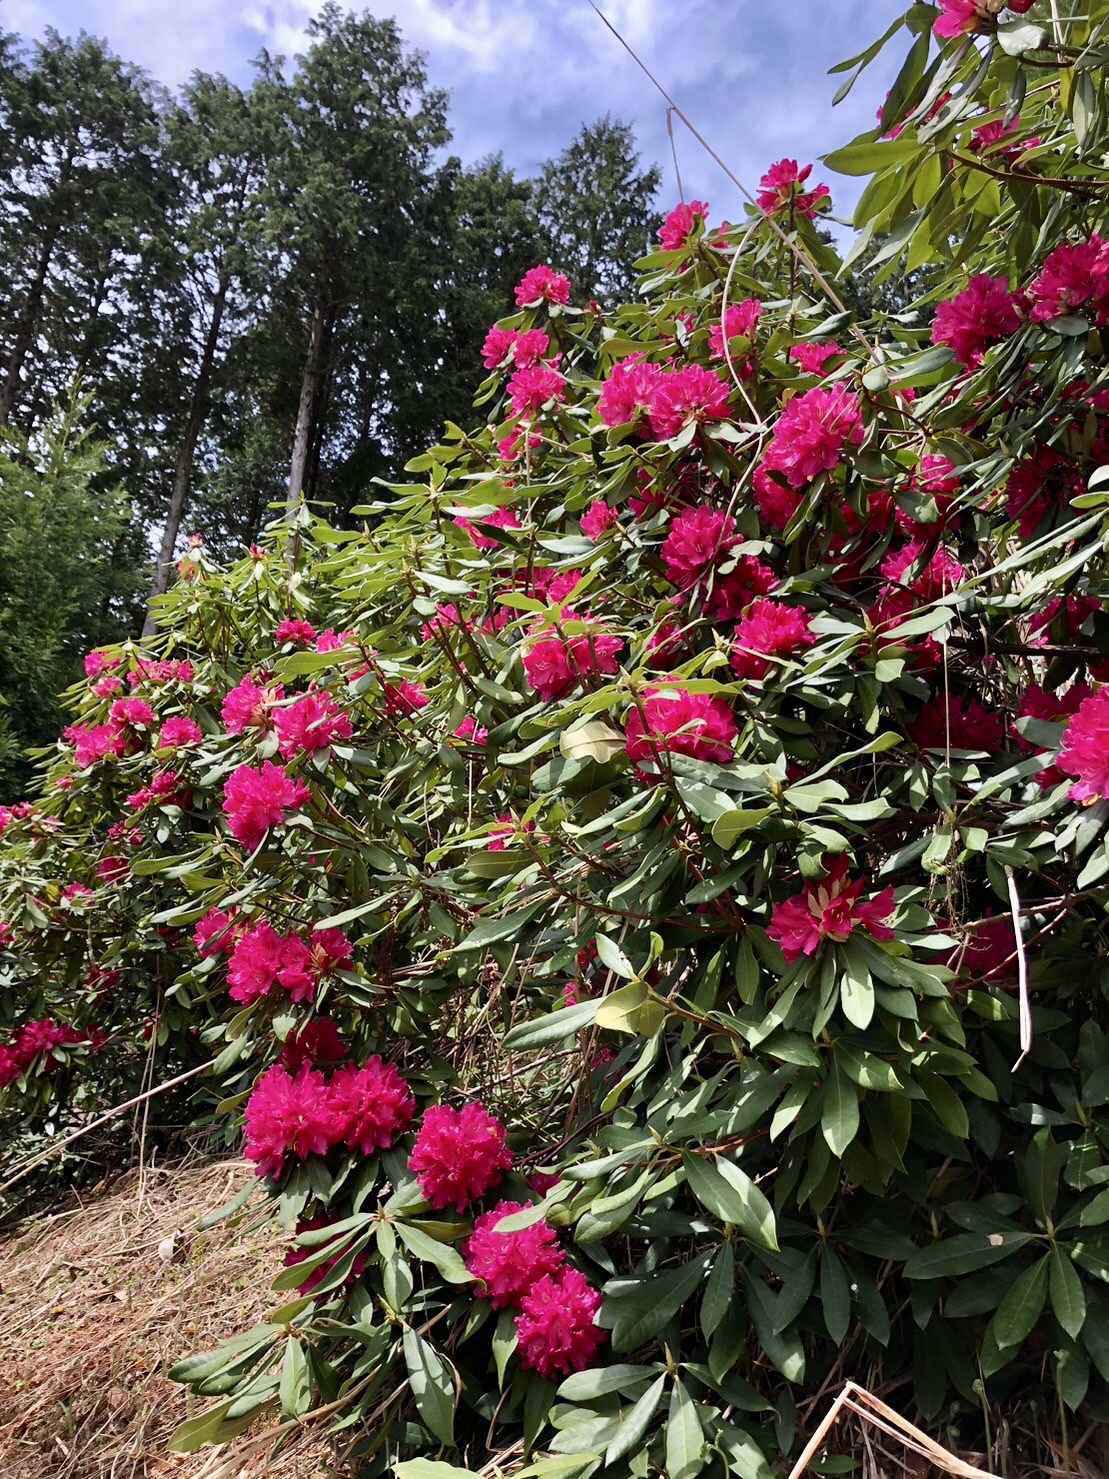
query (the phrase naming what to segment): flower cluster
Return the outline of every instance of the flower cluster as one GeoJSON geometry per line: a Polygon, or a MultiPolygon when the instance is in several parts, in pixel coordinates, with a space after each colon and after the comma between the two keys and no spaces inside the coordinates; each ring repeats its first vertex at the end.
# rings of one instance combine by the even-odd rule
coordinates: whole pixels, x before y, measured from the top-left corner
{"type": "Polygon", "coordinates": [[[305,783],[293,781],[281,766],[266,760],[258,769],[245,764],[236,768],[225,783],[223,809],[227,816],[232,834],[242,845],[252,851],[262,843],[268,830],[285,822],[288,814],[303,807],[311,795],[305,783]]]}
{"type": "Polygon", "coordinates": [[[663,752],[725,764],[733,758],[738,729],[731,709],[723,699],[715,696],[691,693],[679,682],[645,689],[638,703],[629,710],[625,726],[627,755],[635,763],[658,761],[663,752]]]}
{"type": "Polygon", "coordinates": [[[513,1162],[503,1124],[479,1104],[471,1102],[458,1111],[446,1106],[431,1106],[425,1112],[409,1162],[425,1197],[437,1211],[452,1205],[462,1215],[472,1200],[480,1198],[496,1187],[513,1162]]]}
{"type": "Polygon", "coordinates": [[[824,941],[843,942],[858,928],[876,940],[892,940],[895,932],[886,924],[894,908],[893,887],[887,887],[870,900],[861,900],[864,880],[849,881],[847,858],[840,854],[832,864],[824,878],[806,883],[802,893],[774,906],[768,935],[781,945],[787,963],[794,964],[803,956],[812,956],[824,941]]]}
{"type": "Polygon", "coordinates": [[[80,1029],[49,1019],[25,1023],[6,1044],[0,1044],[0,1088],[10,1086],[38,1061],[47,1069],[58,1066],[57,1052],[68,1047],[79,1046],[100,1047],[104,1036],[94,1027],[80,1029]]]}
{"type": "Polygon", "coordinates": [[[410,1122],[416,1105],[407,1084],[394,1067],[375,1056],[360,1067],[339,1067],[328,1080],[324,1073],[302,1063],[292,1075],[282,1063],[273,1064],[257,1081],[245,1107],[245,1156],[256,1163],[256,1174],[276,1180],[282,1176],[288,1155],[304,1161],[310,1155],[326,1155],[333,1146],[344,1144],[365,1154],[389,1146],[410,1122]]]}

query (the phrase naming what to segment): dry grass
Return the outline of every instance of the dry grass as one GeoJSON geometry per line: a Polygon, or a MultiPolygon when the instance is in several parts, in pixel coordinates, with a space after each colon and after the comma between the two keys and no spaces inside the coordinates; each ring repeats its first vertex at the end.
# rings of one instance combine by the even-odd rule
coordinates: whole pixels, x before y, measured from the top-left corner
{"type": "MultiPolygon", "coordinates": [[[[128,1173],[105,1192],[73,1208],[30,1221],[0,1240],[0,1308],[4,1340],[0,1371],[0,1473],[7,1479],[187,1479],[199,1474],[211,1452],[187,1456],[169,1455],[165,1445],[175,1426],[207,1405],[164,1378],[165,1369],[181,1356],[210,1348],[256,1321],[277,1302],[268,1285],[282,1263],[287,1239],[274,1225],[243,1233],[221,1224],[206,1232],[196,1230],[199,1219],[228,1201],[250,1176],[249,1168],[239,1160],[195,1163],[128,1173]]],[[[325,1444],[306,1438],[269,1463],[264,1452],[233,1468],[236,1479],[321,1479],[332,1472],[325,1444]]]]}

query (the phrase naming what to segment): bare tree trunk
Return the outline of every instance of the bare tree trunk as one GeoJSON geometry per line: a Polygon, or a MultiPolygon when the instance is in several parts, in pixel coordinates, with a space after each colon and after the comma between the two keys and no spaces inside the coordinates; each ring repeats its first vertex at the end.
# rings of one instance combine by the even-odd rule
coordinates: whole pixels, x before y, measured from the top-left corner
{"type": "Polygon", "coordinates": [[[15,336],[4,373],[3,382],[0,386],[0,428],[8,424],[21,387],[21,371],[34,338],[35,329],[42,303],[46,278],[61,225],[60,218],[56,218],[50,227],[41,247],[33,281],[30,286],[17,323],[15,336]]]}
{"type": "Polygon", "coordinates": [[[308,348],[301,388],[288,485],[287,503],[290,514],[296,506],[304,488],[310,447],[317,409],[322,373],[322,350],[325,324],[324,285],[321,278],[313,307],[308,348]]]}
{"type": "MultiPolygon", "coordinates": [[[[176,459],[174,481],[166,517],[158,559],[148,601],[165,592],[168,586],[175,548],[191,483],[197,441],[207,415],[209,390],[229,288],[229,278],[225,276],[220,279],[184,434],[176,459]]],[[[143,631],[143,637],[151,635],[155,628],[149,604],[143,631]]]]}

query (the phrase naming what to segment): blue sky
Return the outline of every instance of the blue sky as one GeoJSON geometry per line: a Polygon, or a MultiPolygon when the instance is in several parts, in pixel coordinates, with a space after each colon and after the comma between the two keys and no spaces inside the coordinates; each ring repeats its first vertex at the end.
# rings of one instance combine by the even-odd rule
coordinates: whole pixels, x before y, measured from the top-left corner
{"type": "MultiPolygon", "coordinates": [[[[784,155],[807,162],[870,127],[897,64],[897,46],[864,76],[846,102],[833,110],[831,100],[839,79],[826,76],[828,67],[874,40],[904,4],[899,0],[703,0],[598,0],[600,7],[749,189],[768,165],[784,155]]],[[[581,125],[607,112],[634,125],[644,158],[664,167],[663,207],[679,198],[662,100],[584,0],[368,0],[350,7],[395,17],[407,41],[426,53],[430,80],[451,92],[452,151],[468,162],[499,150],[518,172],[528,173],[567,144],[581,125]]],[[[302,49],[304,27],[319,0],[47,0],[3,0],[0,25],[31,40],[52,26],[66,35],[88,30],[171,87],[201,68],[248,81],[250,60],[263,46],[289,56],[302,49]]],[[[686,198],[708,199],[713,221],[741,214],[736,189],[678,123],[674,132],[686,198]]],[[[840,210],[849,213],[857,183],[821,173],[818,164],[813,179],[828,178],[840,210]]]]}

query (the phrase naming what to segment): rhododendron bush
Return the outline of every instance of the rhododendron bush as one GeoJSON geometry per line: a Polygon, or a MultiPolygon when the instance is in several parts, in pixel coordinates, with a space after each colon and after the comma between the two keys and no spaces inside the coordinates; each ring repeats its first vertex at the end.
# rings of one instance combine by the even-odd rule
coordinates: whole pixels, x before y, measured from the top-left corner
{"type": "Polygon", "coordinates": [[[1038,20],[1035,6],[946,3],[908,9],[909,54],[873,130],[827,162],[868,178],[856,221],[879,275],[921,270],[928,292],[907,311],[853,316],[837,299],[842,263],[818,229],[829,195],[818,168],[780,160],[732,226],[698,200],[669,216],[635,302],[610,315],[577,307],[556,263],[531,270],[485,344],[484,425],[459,429],[410,465],[415,484],[375,489],[359,530],[336,531],[304,508],[228,569],[193,546],[160,610],[156,645],[91,654],[70,727],[43,764],[41,797],[2,817],[6,1111],[14,1123],[117,1103],[137,1086],[209,1063],[190,1083],[192,1116],[240,1144],[291,1244],[269,1320],[174,1371],[213,1404],[179,1430],[179,1448],[225,1440],[256,1420],[332,1422],[366,1474],[427,1455],[474,1470],[772,1475],[814,1429],[818,1395],[849,1376],[881,1388],[1000,1465],[1040,1432],[1105,1421],[1109,1354],[1109,566],[1108,252],[1099,163],[1109,142],[1096,74],[1109,5],[1038,20]]]}

